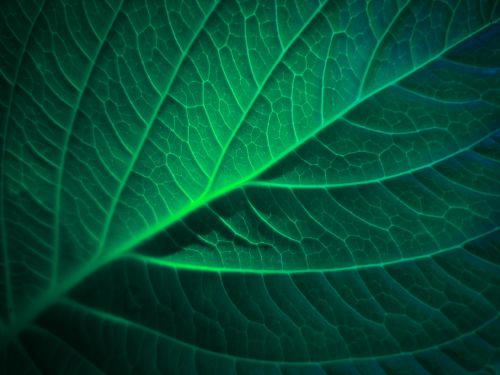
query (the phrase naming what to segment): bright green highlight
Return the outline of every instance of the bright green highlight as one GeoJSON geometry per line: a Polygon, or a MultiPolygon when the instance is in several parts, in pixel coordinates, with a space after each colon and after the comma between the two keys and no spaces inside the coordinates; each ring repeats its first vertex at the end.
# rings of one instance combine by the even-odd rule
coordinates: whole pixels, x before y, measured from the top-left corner
{"type": "Polygon", "coordinates": [[[86,373],[279,373],[298,368],[305,373],[364,372],[457,373],[495,369],[498,364],[499,297],[500,155],[499,149],[500,57],[498,46],[500,7],[498,1],[266,1],[84,1],[39,0],[1,4],[2,34],[0,63],[2,143],[0,206],[2,248],[0,262],[0,324],[3,360],[9,373],[38,371],[63,374],[69,368],[86,373]]]}

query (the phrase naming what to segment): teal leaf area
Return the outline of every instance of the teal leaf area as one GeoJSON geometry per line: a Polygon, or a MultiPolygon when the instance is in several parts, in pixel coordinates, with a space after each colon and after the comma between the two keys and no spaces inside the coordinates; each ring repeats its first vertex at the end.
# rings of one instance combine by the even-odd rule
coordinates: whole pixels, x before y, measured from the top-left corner
{"type": "Polygon", "coordinates": [[[500,374],[500,0],[4,0],[0,2],[0,374],[302,374],[500,374]]]}

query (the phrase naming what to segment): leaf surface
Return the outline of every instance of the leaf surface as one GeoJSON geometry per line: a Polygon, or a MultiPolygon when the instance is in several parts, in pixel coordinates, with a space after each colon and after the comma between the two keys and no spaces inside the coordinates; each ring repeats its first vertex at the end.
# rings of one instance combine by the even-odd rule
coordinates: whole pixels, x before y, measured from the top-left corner
{"type": "Polygon", "coordinates": [[[245,2],[231,1],[45,1],[2,3],[1,76],[2,155],[0,209],[2,245],[0,295],[3,360],[8,371],[104,373],[242,373],[401,372],[459,373],[499,370],[499,353],[500,143],[500,34],[498,1],[308,1],[245,2]]]}

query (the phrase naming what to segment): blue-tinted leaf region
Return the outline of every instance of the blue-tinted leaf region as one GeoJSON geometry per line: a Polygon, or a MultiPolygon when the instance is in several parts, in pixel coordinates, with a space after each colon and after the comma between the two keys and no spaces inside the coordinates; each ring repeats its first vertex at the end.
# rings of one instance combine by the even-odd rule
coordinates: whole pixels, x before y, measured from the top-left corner
{"type": "Polygon", "coordinates": [[[2,370],[10,374],[62,373],[303,374],[495,373],[500,372],[500,3],[493,0],[309,0],[183,0],[16,0],[0,2],[0,65],[1,181],[0,196],[0,325],[2,370]]]}

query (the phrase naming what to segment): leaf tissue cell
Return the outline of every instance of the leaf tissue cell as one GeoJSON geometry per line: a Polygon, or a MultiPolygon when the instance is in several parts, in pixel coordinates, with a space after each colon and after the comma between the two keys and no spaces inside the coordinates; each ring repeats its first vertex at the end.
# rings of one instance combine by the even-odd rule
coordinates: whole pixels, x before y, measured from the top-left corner
{"type": "Polygon", "coordinates": [[[500,0],[307,0],[11,0],[0,4],[0,88],[1,157],[0,180],[0,373],[13,374],[494,374],[500,369],[500,0]]]}

